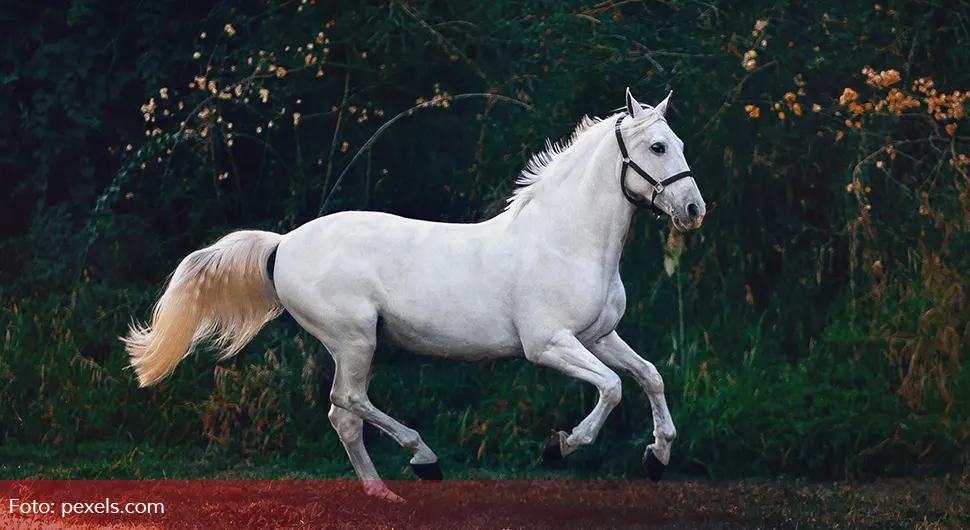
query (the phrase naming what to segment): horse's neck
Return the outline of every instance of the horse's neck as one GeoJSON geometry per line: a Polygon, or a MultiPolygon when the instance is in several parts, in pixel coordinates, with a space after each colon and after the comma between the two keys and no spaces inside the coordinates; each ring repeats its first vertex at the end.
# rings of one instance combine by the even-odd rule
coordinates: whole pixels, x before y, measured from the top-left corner
{"type": "Polygon", "coordinates": [[[635,209],[624,197],[619,185],[619,149],[606,141],[601,141],[584,152],[567,152],[545,170],[568,172],[548,175],[543,191],[525,206],[518,218],[544,232],[544,238],[548,243],[600,261],[604,267],[604,272],[612,273],[618,265],[635,209]]]}

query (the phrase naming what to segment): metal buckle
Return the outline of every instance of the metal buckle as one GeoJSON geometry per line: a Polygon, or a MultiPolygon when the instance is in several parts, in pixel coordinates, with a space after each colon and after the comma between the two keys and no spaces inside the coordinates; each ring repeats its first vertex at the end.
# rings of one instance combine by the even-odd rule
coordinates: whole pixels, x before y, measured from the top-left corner
{"type": "Polygon", "coordinates": [[[631,158],[627,156],[628,157],[622,157],[621,159],[623,163],[628,164],[631,162],[631,158]]]}
{"type": "Polygon", "coordinates": [[[665,189],[663,183],[658,182],[655,186],[655,193],[658,194],[662,193],[665,189]]]}

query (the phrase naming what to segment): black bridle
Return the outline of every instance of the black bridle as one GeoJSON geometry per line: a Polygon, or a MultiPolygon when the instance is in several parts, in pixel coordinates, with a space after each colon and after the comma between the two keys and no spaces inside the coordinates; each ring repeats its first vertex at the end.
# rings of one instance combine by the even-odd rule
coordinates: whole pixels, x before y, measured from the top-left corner
{"type": "Polygon", "coordinates": [[[621,154],[623,163],[620,175],[621,189],[626,199],[636,206],[645,206],[651,208],[659,220],[664,213],[655,205],[655,200],[670,184],[687,177],[694,177],[693,171],[689,170],[676,174],[661,181],[656,180],[632,160],[623,141],[620,125],[628,114],[624,112],[615,123],[615,134],[621,154]],[[638,174],[653,186],[654,190],[649,201],[645,197],[637,198],[630,193],[626,183],[627,169],[631,167],[638,174]]]}

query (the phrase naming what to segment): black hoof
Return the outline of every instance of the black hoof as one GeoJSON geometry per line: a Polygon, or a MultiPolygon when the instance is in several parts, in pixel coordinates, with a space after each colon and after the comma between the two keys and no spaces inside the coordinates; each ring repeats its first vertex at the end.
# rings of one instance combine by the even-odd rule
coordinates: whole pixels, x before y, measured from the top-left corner
{"type": "Polygon", "coordinates": [[[542,458],[543,465],[547,467],[557,467],[563,460],[563,456],[561,448],[561,439],[559,434],[557,433],[547,440],[544,446],[542,458]]]}
{"type": "Polygon", "coordinates": [[[417,477],[422,480],[433,481],[439,481],[443,479],[443,476],[438,462],[426,464],[411,464],[411,467],[417,477]]]}
{"type": "Polygon", "coordinates": [[[643,465],[647,472],[649,478],[655,482],[659,481],[662,477],[666,468],[666,466],[654,455],[653,451],[648,450],[643,460],[643,465]]]}

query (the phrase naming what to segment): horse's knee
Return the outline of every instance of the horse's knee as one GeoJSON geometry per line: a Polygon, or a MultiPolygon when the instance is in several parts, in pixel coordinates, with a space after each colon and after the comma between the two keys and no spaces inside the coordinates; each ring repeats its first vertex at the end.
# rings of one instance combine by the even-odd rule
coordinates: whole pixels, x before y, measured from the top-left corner
{"type": "Polygon", "coordinates": [[[663,393],[665,388],[663,379],[659,372],[653,364],[647,363],[643,369],[641,375],[644,386],[649,393],[663,393]]]}
{"type": "Polygon", "coordinates": [[[608,377],[600,389],[601,397],[608,405],[613,406],[617,405],[620,401],[622,397],[622,383],[620,377],[614,373],[608,377]]]}

